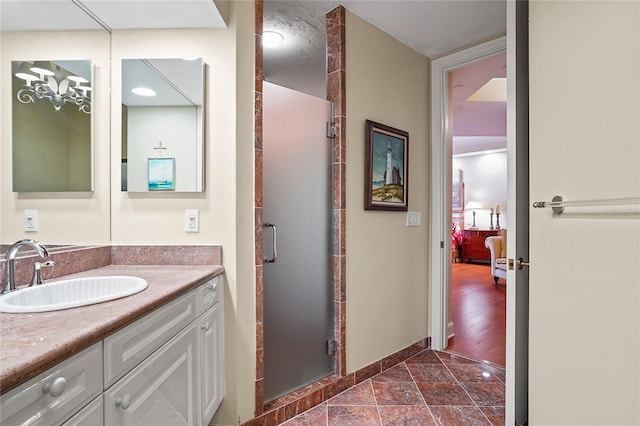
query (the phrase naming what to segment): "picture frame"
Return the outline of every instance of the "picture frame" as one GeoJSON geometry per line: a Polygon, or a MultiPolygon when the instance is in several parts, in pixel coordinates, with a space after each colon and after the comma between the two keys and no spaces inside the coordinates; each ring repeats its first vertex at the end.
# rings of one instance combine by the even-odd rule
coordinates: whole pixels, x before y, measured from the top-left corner
{"type": "Polygon", "coordinates": [[[148,187],[149,191],[170,191],[175,190],[175,158],[148,158],[148,187]]]}
{"type": "Polygon", "coordinates": [[[371,120],[366,120],[365,127],[365,201],[364,210],[401,211],[408,211],[408,178],[409,156],[409,133],[371,120]]]}
{"type": "Polygon", "coordinates": [[[463,171],[460,169],[454,169],[452,176],[452,213],[462,213],[464,210],[464,188],[463,171]]]}

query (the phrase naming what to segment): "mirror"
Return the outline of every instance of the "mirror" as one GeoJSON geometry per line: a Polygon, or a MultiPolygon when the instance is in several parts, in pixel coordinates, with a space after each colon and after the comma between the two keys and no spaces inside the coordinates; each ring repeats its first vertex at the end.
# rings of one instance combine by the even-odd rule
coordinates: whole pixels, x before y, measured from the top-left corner
{"type": "Polygon", "coordinates": [[[92,191],[92,128],[91,105],[92,66],[89,60],[12,61],[12,152],[13,192],[49,192],[92,191]]]}
{"type": "Polygon", "coordinates": [[[171,58],[167,59],[122,59],[122,175],[121,190],[131,192],[170,191],[177,192],[202,192],[204,188],[204,131],[203,127],[204,101],[204,61],[200,58],[192,60],[186,59],[171,58]]]}

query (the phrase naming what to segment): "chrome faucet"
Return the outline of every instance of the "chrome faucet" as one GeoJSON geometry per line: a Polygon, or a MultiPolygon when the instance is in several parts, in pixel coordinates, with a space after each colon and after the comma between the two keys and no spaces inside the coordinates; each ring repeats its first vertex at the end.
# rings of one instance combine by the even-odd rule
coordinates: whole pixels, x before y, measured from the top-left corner
{"type": "Polygon", "coordinates": [[[46,247],[42,244],[34,240],[28,239],[24,239],[13,244],[8,250],[5,257],[6,261],[6,266],[5,279],[2,285],[2,289],[0,290],[0,294],[8,293],[17,289],[15,281],[15,258],[21,247],[29,247],[35,250],[40,258],[49,258],[49,253],[46,247]]]}

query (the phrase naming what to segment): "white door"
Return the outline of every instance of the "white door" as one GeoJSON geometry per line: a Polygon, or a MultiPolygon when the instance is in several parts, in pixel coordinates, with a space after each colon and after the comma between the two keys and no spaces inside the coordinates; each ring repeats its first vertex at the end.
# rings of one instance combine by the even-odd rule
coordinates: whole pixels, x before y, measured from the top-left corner
{"type": "MultiPolygon", "coordinates": [[[[638,204],[594,207],[568,207],[561,215],[553,215],[550,209],[530,209],[530,240],[529,425],[639,425],[640,421],[640,215],[638,204]]],[[[549,201],[554,195],[562,195],[568,200],[589,200],[640,197],[640,1],[553,1],[532,1],[529,5],[530,167],[530,192],[532,201],[549,201]]]]}
{"type": "Polygon", "coordinates": [[[510,218],[507,229],[507,307],[506,358],[506,425],[528,425],[528,384],[529,376],[528,363],[529,303],[529,270],[521,264],[529,259],[529,163],[528,58],[528,1],[508,1],[507,6],[507,146],[508,153],[507,196],[510,218]]]}

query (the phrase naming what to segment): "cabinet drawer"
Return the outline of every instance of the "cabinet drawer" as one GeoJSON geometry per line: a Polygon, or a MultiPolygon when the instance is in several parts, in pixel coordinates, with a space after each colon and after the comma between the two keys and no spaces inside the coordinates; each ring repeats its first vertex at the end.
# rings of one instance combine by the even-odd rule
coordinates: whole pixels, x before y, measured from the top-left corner
{"type": "Polygon", "coordinates": [[[101,394],[102,390],[102,343],[97,343],[5,394],[0,397],[0,423],[4,426],[29,424],[30,425],[59,425],[69,418],[92,399],[101,394]]]}
{"type": "Polygon", "coordinates": [[[103,413],[103,396],[101,395],[93,401],[70,419],[66,422],[65,422],[63,426],[104,426],[103,413]]]}
{"type": "Polygon", "coordinates": [[[199,315],[209,308],[215,305],[220,299],[219,295],[222,290],[220,282],[220,275],[219,275],[199,286],[197,290],[198,294],[197,302],[198,304],[197,311],[197,315],[199,315]]]}
{"type": "Polygon", "coordinates": [[[104,339],[104,388],[106,389],[114,383],[128,371],[134,367],[196,318],[196,291],[192,290],[169,304],[147,315],[114,334],[104,339]]]}

